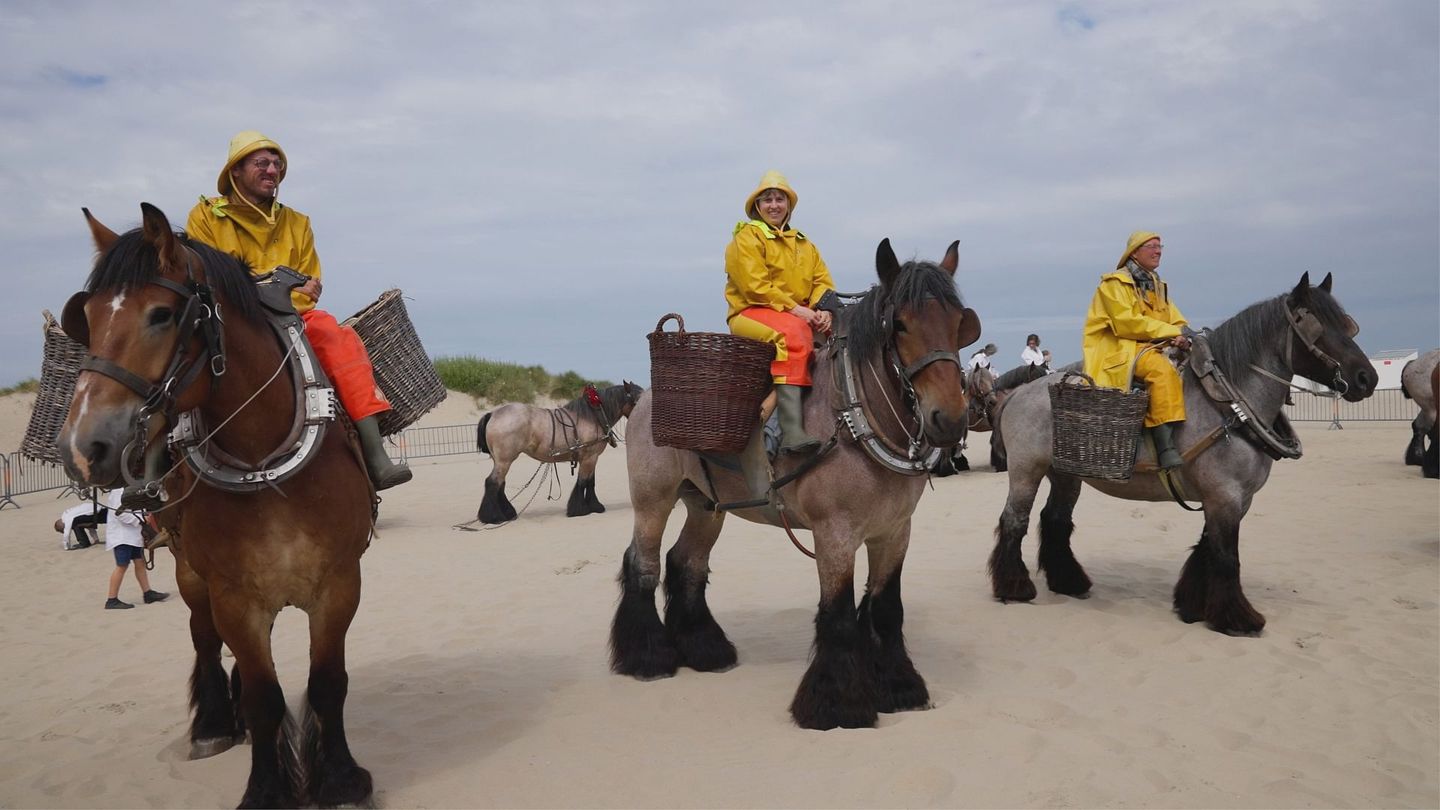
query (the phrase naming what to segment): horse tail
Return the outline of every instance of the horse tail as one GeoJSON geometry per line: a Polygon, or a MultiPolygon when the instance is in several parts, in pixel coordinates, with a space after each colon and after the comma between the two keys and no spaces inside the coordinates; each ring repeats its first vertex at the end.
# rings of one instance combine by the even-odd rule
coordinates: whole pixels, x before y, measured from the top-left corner
{"type": "Polygon", "coordinates": [[[490,455],[490,448],[486,439],[486,430],[488,422],[493,414],[493,412],[488,412],[481,417],[477,426],[477,449],[482,452],[490,455]]]}

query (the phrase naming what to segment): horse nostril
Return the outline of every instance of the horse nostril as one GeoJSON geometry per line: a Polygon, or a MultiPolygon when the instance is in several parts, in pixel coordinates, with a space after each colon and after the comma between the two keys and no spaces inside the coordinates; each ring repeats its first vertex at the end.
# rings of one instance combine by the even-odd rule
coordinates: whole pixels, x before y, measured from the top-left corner
{"type": "Polygon", "coordinates": [[[109,455],[110,447],[108,443],[101,441],[95,441],[90,444],[86,451],[86,457],[91,465],[98,465],[103,463],[109,455]]]}

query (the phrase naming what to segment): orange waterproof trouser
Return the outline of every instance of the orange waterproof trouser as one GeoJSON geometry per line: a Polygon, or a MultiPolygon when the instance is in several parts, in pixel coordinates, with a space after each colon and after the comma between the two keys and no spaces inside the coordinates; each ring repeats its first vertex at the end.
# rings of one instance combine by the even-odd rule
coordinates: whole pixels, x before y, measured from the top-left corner
{"type": "Polygon", "coordinates": [[[321,366],[335,388],[340,402],[352,420],[358,421],[387,410],[392,407],[375,383],[373,369],[365,347],[353,328],[341,326],[332,315],[316,308],[302,314],[307,337],[321,366]]]}
{"type": "Polygon", "coordinates": [[[774,383],[804,386],[812,385],[809,367],[810,358],[813,352],[813,334],[809,325],[797,316],[764,307],[750,307],[733,316],[728,324],[732,334],[774,344],[777,352],[770,368],[774,383]]]}
{"type": "Polygon", "coordinates": [[[1144,422],[1146,428],[1169,422],[1185,420],[1184,398],[1181,378],[1172,364],[1158,349],[1141,354],[1135,368],[1135,378],[1144,382],[1149,390],[1150,401],[1144,422]]]}

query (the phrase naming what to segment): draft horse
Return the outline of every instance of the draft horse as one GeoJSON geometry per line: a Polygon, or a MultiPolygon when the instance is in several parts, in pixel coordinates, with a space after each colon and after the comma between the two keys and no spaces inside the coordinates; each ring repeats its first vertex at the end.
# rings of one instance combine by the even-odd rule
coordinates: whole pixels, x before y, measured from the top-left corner
{"type": "Polygon", "coordinates": [[[614,430],[618,420],[629,416],[644,389],[635,383],[624,381],[601,391],[587,385],[581,395],[560,408],[548,409],[522,403],[507,403],[482,416],[477,426],[477,448],[493,457],[493,469],[486,479],[484,494],[476,517],[487,525],[515,520],[518,514],[504,492],[509,468],[522,453],[542,463],[569,461],[578,466],[578,479],[567,505],[566,516],[573,517],[606,511],[595,493],[595,470],[598,458],[607,446],[616,446],[614,430]]]}
{"type": "MultiPolygon", "coordinates": [[[[795,723],[807,729],[874,726],[878,713],[929,707],[928,688],[909,658],[902,630],[901,571],[910,539],[911,515],[925,487],[928,446],[953,446],[963,436],[967,407],[957,352],[980,336],[979,317],[963,305],[953,279],[958,260],[958,243],[952,244],[940,264],[916,260],[900,265],[887,240],[880,243],[875,263],[880,283],[838,315],[833,350],[816,355],[813,386],[802,407],[807,433],[833,437],[834,445],[811,469],[782,489],[787,523],[813,531],[820,596],[812,658],[789,708],[795,723]],[[856,389],[874,436],[843,431],[836,411],[844,404],[842,389],[856,389]],[[857,610],[854,587],[855,554],[863,546],[868,552],[869,578],[857,610]]],[[[610,636],[612,671],[646,680],[674,675],[681,665],[700,671],[722,671],[738,663],[737,651],[711,613],[706,600],[710,555],[726,516],[714,506],[750,498],[743,474],[718,467],[707,471],[699,453],[654,445],[651,434],[651,397],[646,394],[632,413],[626,452],[635,528],[618,577],[621,593],[610,636]],[[654,606],[661,575],[660,550],[666,522],[677,500],[684,501],[687,517],[664,565],[665,615],[663,624],[654,606]]],[[[742,519],[779,526],[767,510],[738,508],[742,519]]],[[[783,455],[774,465],[777,478],[795,471],[803,459],[783,455]]]]}
{"type": "Polygon", "coordinates": [[[1435,349],[1408,362],[1402,371],[1402,392],[1405,397],[1414,400],[1420,411],[1412,422],[1413,436],[1405,455],[1405,464],[1422,467],[1422,475],[1427,478],[1440,478],[1440,421],[1437,417],[1437,404],[1440,400],[1440,349],[1435,349]]]}
{"type": "MultiPolygon", "coordinates": [[[[218,754],[249,734],[252,764],[241,807],[280,807],[312,802],[325,806],[368,802],[372,794],[371,774],[353,760],[342,715],[348,688],[344,640],[360,600],[360,559],[370,540],[372,493],[360,454],[345,430],[325,429],[308,467],[277,489],[263,486],[249,495],[225,490],[182,463],[163,478],[170,500],[156,515],[172,536],[178,586],[190,612],[190,629],[196,657],[190,685],[192,759],[218,754]],[[309,616],[311,661],[304,715],[298,728],[289,715],[273,664],[270,635],[274,618],[288,604],[309,616]],[[234,653],[235,665],[228,683],[220,658],[222,642],[234,653]]],[[[296,383],[285,371],[286,353],[262,313],[255,283],[243,262],[175,232],[160,209],[142,203],[143,226],[119,236],[85,213],[100,254],[85,286],[65,307],[64,330],[89,349],[58,444],[69,475],[88,486],[116,487],[135,477],[138,459],[161,444],[179,414],[195,415],[209,428],[209,449],[231,464],[259,469],[292,438],[296,383]]]]}
{"type": "MultiPolygon", "coordinates": [[[[1284,441],[1281,409],[1295,375],[1329,384],[1348,401],[1361,401],[1372,394],[1378,379],[1369,360],[1353,339],[1359,328],[1331,294],[1331,277],[1312,287],[1307,272],[1290,292],[1252,305],[1216,328],[1205,341],[1213,355],[1213,366],[1229,378],[1249,419],[1240,422],[1234,409],[1207,396],[1196,370],[1195,356],[1182,372],[1186,418],[1175,430],[1176,446],[1188,460],[1177,476],[1185,493],[1202,504],[1205,521],[1201,537],[1184,565],[1173,594],[1173,609],[1185,623],[1205,621],[1211,629],[1231,635],[1259,634],[1266,620],[1247,600],[1240,583],[1239,528],[1256,492],[1265,484],[1276,456],[1299,458],[1299,440],[1284,441]]],[[[1058,373],[1022,386],[1007,400],[1000,414],[999,431],[1009,463],[1009,495],[995,532],[996,542],[989,564],[993,595],[1004,602],[1033,600],[1037,592],[1021,556],[1021,542],[1028,529],[1031,508],[1041,480],[1048,477],[1051,491],[1040,516],[1039,565],[1052,592],[1079,597],[1089,592],[1092,582],[1072,553],[1073,512],[1083,482],[1108,495],[1129,500],[1167,501],[1172,499],[1155,469],[1153,448],[1145,447],[1134,476],[1127,482],[1078,478],[1052,469],[1052,416],[1048,387],[1060,381],[1058,373]]]]}

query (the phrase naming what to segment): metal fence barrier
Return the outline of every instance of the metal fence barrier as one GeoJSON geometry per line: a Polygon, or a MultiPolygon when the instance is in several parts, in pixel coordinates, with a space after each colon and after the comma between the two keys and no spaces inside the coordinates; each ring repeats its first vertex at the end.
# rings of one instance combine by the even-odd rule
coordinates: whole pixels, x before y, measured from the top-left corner
{"type": "MultiPolygon", "coordinates": [[[[1294,422],[1330,422],[1333,427],[1347,422],[1386,421],[1411,421],[1418,413],[1418,406],[1398,389],[1383,389],[1358,404],[1346,402],[1332,395],[1295,393],[1295,405],[1285,407],[1285,413],[1294,422]]],[[[388,439],[386,448],[393,460],[403,460],[473,453],[477,452],[475,424],[406,429],[388,439]]],[[[63,467],[22,456],[18,451],[0,457],[3,474],[3,490],[0,494],[0,510],[10,505],[19,508],[13,497],[51,490],[75,489],[63,467]]]]}

